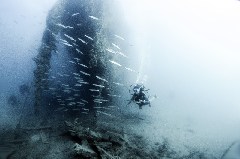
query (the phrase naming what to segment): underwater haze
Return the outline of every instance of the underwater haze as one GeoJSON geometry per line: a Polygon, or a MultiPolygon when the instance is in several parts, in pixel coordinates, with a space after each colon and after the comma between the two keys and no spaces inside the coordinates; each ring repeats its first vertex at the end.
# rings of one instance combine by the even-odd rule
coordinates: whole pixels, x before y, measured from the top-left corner
{"type": "Polygon", "coordinates": [[[240,2],[236,0],[203,0],[199,1],[179,0],[166,1],[161,0],[32,0],[1,0],[0,11],[0,139],[4,139],[5,145],[0,142],[0,157],[19,158],[33,158],[40,155],[44,158],[175,158],[240,159],[239,141],[240,137],[240,47],[239,43],[240,31],[240,2]],[[133,87],[140,83],[147,89],[145,98],[151,105],[145,104],[141,107],[134,96],[133,87]],[[109,141],[98,137],[113,129],[115,133],[123,133],[123,140],[109,141]],[[97,132],[85,134],[85,129],[80,126],[87,127],[86,131],[97,132]],[[71,129],[70,134],[66,132],[70,124],[71,129]],[[111,146],[103,145],[103,141],[111,146]],[[17,150],[21,144],[25,146],[17,150]],[[46,147],[49,151],[43,152],[46,147]]]}

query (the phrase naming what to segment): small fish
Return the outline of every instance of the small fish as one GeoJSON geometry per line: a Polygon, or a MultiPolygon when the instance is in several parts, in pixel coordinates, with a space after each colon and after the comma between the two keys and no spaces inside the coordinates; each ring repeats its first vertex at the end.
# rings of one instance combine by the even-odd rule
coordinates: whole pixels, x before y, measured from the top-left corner
{"type": "Polygon", "coordinates": [[[122,97],[119,95],[115,95],[107,94],[108,96],[115,97],[122,97]]]}
{"type": "Polygon", "coordinates": [[[91,84],[94,86],[104,88],[106,86],[95,84],[91,84]]]}
{"type": "Polygon", "coordinates": [[[83,64],[79,64],[79,65],[84,67],[87,68],[89,67],[83,64]]]}
{"type": "Polygon", "coordinates": [[[69,28],[69,29],[73,29],[74,28],[70,26],[66,26],[62,24],[59,23],[55,25],[62,27],[66,29],[69,28]]]}
{"type": "Polygon", "coordinates": [[[74,61],[68,61],[71,63],[76,64],[74,61]]]}
{"type": "Polygon", "coordinates": [[[74,47],[70,44],[68,43],[61,43],[63,44],[70,47],[74,47]]]}
{"type": "Polygon", "coordinates": [[[74,98],[73,98],[70,97],[65,100],[72,101],[76,98],[74,98]]]}
{"type": "Polygon", "coordinates": [[[68,93],[68,94],[72,92],[69,90],[63,90],[63,92],[68,93]]]}
{"type": "Polygon", "coordinates": [[[137,72],[132,69],[125,67],[125,69],[132,72],[137,72]]]}
{"type": "Polygon", "coordinates": [[[121,86],[125,86],[123,84],[115,82],[112,82],[115,84],[121,86]]]}
{"type": "Polygon", "coordinates": [[[102,114],[112,117],[112,115],[105,112],[101,111],[98,110],[97,112],[101,114],[102,114]]]}
{"type": "Polygon", "coordinates": [[[99,92],[99,90],[95,89],[89,89],[90,91],[95,92],[99,92]]]}
{"type": "Polygon", "coordinates": [[[123,53],[118,51],[115,53],[117,53],[122,56],[128,58],[128,56],[127,56],[123,53]]]}
{"type": "Polygon", "coordinates": [[[76,87],[81,87],[83,85],[79,84],[75,84],[76,87]]]}
{"type": "Polygon", "coordinates": [[[104,107],[94,107],[92,108],[98,109],[102,109],[104,107]]]}
{"type": "Polygon", "coordinates": [[[72,44],[78,47],[80,45],[77,45],[77,44],[73,42],[72,44]]]}
{"type": "Polygon", "coordinates": [[[89,76],[91,75],[85,72],[81,71],[79,72],[87,76],[89,76]]]}
{"type": "Polygon", "coordinates": [[[102,104],[102,102],[100,101],[94,101],[94,103],[97,103],[102,104]]]}
{"type": "Polygon", "coordinates": [[[63,77],[63,75],[59,73],[56,73],[60,76],[63,77]]]}
{"type": "Polygon", "coordinates": [[[73,58],[77,61],[80,61],[80,59],[78,58],[73,58]]]}
{"type": "Polygon", "coordinates": [[[50,76],[54,79],[57,77],[54,76],[50,76]]]}
{"type": "Polygon", "coordinates": [[[95,101],[99,101],[108,102],[110,100],[102,99],[94,99],[95,101]]]}
{"type": "Polygon", "coordinates": [[[69,42],[65,40],[60,38],[59,40],[64,43],[68,43],[69,42]]]}
{"type": "Polygon", "coordinates": [[[78,104],[85,105],[85,103],[79,102],[75,102],[78,104]]]}
{"type": "Polygon", "coordinates": [[[118,38],[118,39],[125,40],[124,38],[120,36],[115,34],[114,36],[118,38]]]}
{"type": "Polygon", "coordinates": [[[112,60],[109,60],[111,63],[121,67],[122,65],[112,60]]]}
{"type": "Polygon", "coordinates": [[[111,53],[115,54],[117,53],[113,50],[108,48],[106,50],[111,53]]]}
{"type": "Polygon", "coordinates": [[[80,38],[78,38],[78,40],[85,44],[87,44],[87,42],[86,42],[80,38]]]}
{"type": "Polygon", "coordinates": [[[83,108],[81,108],[85,111],[89,111],[89,109],[83,108]]]}
{"type": "Polygon", "coordinates": [[[66,84],[62,84],[63,86],[68,87],[70,86],[66,84]]]}
{"type": "Polygon", "coordinates": [[[85,84],[90,84],[87,82],[82,81],[78,83],[85,84]]]}
{"type": "Polygon", "coordinates": [[[89,102],[83,99],[79,99],[82,101],[86,103],[87,103],[89,102]]]}
{"type": "Polygon", "coordinates": [[[95,20],[99,20],[99,18],[93,16],[89,16],[90,18],[95,20]]]}
{"type": "Polygon", "coordinates": [[[86,112],[80,112],[83,114],[89,114],[86,112]]]}
{"type": "Polygon", "coordinates": [[[84,36],[93,41],[93,38],[89,37],[91,36],[84,35],[84,36]]]}
{"type": "Polygon", "coordinates": [[[71,15],[73,16],[72,17],[77,15],[81,13],[75,13],[71,15]]]}
{"type": "Polygon", "coordinates": [[[75,76],[74,78],[78,80],[81,80],[83,78],[77,77],[75,76]]]}
{"type": "Polygon", "coordinates": [[[79,76],[81,75],[78,73],[73,73],[74,75],[79,76]]]}
{"type": "Polygon", "coordinates": [[[105,82],[109,82],[107,80],[98,76],[96,76],[96,78],[105,82]]]}
{"type": "Polygon", "coordinates": [[[76,51],[79,53],[83,54],[80,50],[76,48],[76,51]]]}
{"type": "Polygon", "coordinates": [[[119,46],[113,43],[112,44],[113,46],[118,49],[121,50],[119,46]]]}
{"type": "Polygon", "coordinates": [[[72,37],[66,34],[63,35],[65,36],[69,39],[76,42],[76,40],[72,37]]]}

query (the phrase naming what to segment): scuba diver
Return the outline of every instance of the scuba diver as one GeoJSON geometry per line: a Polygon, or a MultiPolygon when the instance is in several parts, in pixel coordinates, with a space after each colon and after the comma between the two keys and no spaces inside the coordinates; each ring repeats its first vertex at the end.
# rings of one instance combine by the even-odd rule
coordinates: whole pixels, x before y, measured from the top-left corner
{"type": "MultiPolygon", "coordinates": [[[[142,106],[145,105],[149,105],[150,108],[151,106],[150,101],[146,95],[145,92],[146,92],[150,89],[145,90],[145,89],[144,85],[140,84],[135,84],[133,87],[133,93],[132,95],[131,93],[132,97],[129,101],[130,102],[126,105],[129,105],[132,101],[139,105],[139,109],[142,109],[142,106]]],[[[129,91],[130,93],[130,90],[129,91]]]]}

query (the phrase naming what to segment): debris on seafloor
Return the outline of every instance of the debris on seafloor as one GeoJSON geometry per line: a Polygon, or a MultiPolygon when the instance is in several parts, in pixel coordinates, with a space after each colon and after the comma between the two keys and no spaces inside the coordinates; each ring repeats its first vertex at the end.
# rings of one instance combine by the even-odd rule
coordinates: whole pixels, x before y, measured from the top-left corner
{"type": "Polygon", "coordinates": [[[89,128],[86,128],[80,125],[79,123],[75,122],[73,123],[65,121],[65,123],[69,129],[68,130],[70,134],[70,136],[74,137],[75,141],[74,150],[76,154],[77,155],[84,158],[117,158],[119,154],[120,154],[124,153],[121,151],[125,150],[125,144],[128,142],[124,139],[124,135],[121,134],[117,132],[113,132],[99,129],[93,130],[89,128]]]}

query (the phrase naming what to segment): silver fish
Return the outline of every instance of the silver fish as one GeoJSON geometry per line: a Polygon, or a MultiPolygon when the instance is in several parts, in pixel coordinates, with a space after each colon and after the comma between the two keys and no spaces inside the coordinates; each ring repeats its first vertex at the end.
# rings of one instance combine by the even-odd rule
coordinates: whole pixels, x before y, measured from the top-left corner
{"type": "Polygon", "coordinates": [[[121,86],[125,86],[123,84],[115,82],[112,82],[115,84],[121,86]]]}
{"type": "Polygon", "coordinates": [[[118,38],[118,39],[125,40],[124,38],[120,36],[115,34],[114,36],[118,38]]]}
{"type": "Polygon", "coordinates": [[[81,13],[75,13],[71,15],[73,16],[72,17],[77,15],[81,13]]]}
{"type": "Polygon", "coordinates": [[[73,73],[74,75],[79,76],[81,75],[78,73],[73,73]]]}
{"type": "Polygon", "coordinates": [[[76,48],[76,51],[79,53],[83,54],[80,50],[76,48]]]}
{"type": "Polygon", "coordinates": [[[102,104],[102,102],[100,101],[94,101],[94,103],[97,103],[102,104]]]}
{"type": "Polygon", "coordinates": [[[76,42],[76,40],[72,37],[66,34],[64,34],[64,36],[71,40],[76,42]]]}
{"type": "Polygon", "coordinates": [[[79,72],[87,76],[89,76],[91,75],[85,72],[81,71],[79,72]]]}
{"type": "Polygon", "coordinates": [[[69,29],[73,29],[74,28],[70,26],[66,26],[62,24],[59,23],[55,25],[62,27],[66,29],[69,28],[69,29]]]}
{"type": "Polygon", "coordinates": [[[125,67],[125,69],[132,72],[136,72],[136,71],[130,68],[125,67]]]}
{"type": "Polygon", "coordinates": [[[93,41],[93,38],[89,37],[91,36],[84,35],[84,36],[93,41]]]}
{"type": "Polygon", "coordinates": [[[99,20],[100,19],[94,16],[89,16],[90,18],[95,20],[99,20]]]}
{"type": "Polygon", "coordinates": [[[76,64],[74,61],[68,61],[71,63],[76,64]]]}
{"type": "Polygon", "coordinates": [[[127,56],[123,53],[118,51],[115,53],[117,53],[122,56],[126,58],[128,58],[128,56],[127,56]]]}
{"type": "Polygon", "coordinates": [[[86,103],[87,103],[89,102],[83,99],[79,99],[82,101],[86,103]]]}
{"type": "Polygon", "coordinates": [[[80,61],[80,59],[78,58],[73,58],[77,61],[80,61]]]}
{"type": "Polygon", "coordinates": [[[106,49],[106,50],[111,53],[115,54],[117,53],[113,50],[109,48],[106,49]]]}
{"type": "Polygon", "coordinates": [[[82,82],[78,82],[81,84],[90,84],[88,82],[80,81],[82,82]]]}
{"type": "Polygon", "coordinates": [[[90,91],[95,92],[99,92],[99,90],[95,89],[89,89],[90,91]]]}
{"type": "Polygon", "coordinates": [[[119,46],[113,43],[112,44],[113,46],[118,49],[121,50],[119,46]]]}
{"type": "Polygon", "coordinates": [[[78,38],[78,40],[85,44],[87,44],[87,42],[80,38],[78,38]]]}
{"type": "Polygon", "coordinates": [[[64,43],[68,43],[69,42],[65,40],[60,38],[59,40],[64,43]]]}
{"type": "Polygon", "coordinates": [[[73,47],[71,44],[67,43],[63,43],[65,42],[61,43],[67,46],[72,47],[73,47]]]}
{"type": "Polygon", "coordinates": [[[121,67],[122,65],[112,60],[109,60],[111,63],[121,67]]]}
{"type": "Polygon", "coordinates": [[[95,84],[91,84],[94,86],[104,88],[106,86],[95,84]]]}
{"type": "Polygon", "coordinates": [[[87,68],[89,67],[83,64],[78,64],[86,68],[87,68]]]}
{"type": "Polygon", "coordinates": [[[98,110],[97,112],[108,116],[112,117],[112,115],[105,112],[101,111],[98,110]]]}
{"type": "Polygon", "coordinates": [[[85,111],[89,111],[89,109],[83,108],[81,108],[85,111]]]}
{"type": "Polygon", "coordinates": [[[108,102],[110,100],[102,99],[94,99],[94,101],[99,101],[108,102]]]}
{"type": "Polygon", "coordinates": [[[117,97],[122,97],[119,95],[115,95],[107,94],[108,96],[117,97]]]}
{"type": "Polygon", "coordinates": [[[96,78],[105,82],[109,82],[107,80],[98,76],[96,76],[96,78]]]}
{"type": "Polygon", "coordinates": [[[77,45],[77,44],[73,42],[72,44],[78,47],[80,45],[77,45]]]}
{"type": "Polygon", "coordinates": [[[75,84],[76,87],[81,87],[83,85],[79,84],[75,84]]]}

